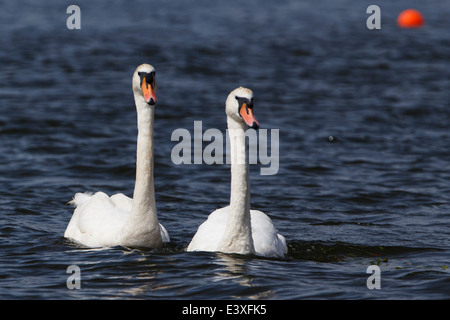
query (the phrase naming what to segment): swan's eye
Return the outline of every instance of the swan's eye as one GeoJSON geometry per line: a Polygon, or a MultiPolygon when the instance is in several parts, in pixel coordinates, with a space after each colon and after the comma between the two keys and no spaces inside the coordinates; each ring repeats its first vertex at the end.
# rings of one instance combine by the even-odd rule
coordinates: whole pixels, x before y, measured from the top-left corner
{"type": "Polygon", "coordinates": [[[138,74],[140,77],[141,82],[141,86],[144,79],[146,80],[147,88],[149,84],[154,90],[156,85],[155,76],[155,72],[153,71],[149,73],[145,72],[138,72],[138,74]]]}
{"type": "Polygon", "coordinates": [[[155,85],[155,72],[149,72],[151,73],[146,73],[145,76],[147,84],[150,84],[153,89],[154,89],[155,85]]]}
{"type": "Polygon", "coordinates": [[[248,102],[248,99],[240,97],[236,97],[236,99],[238,102],[238,110],[240,110],[243,105],[243,104],[248,102]]]}
{"type": "Polygon", "coordinates": [[[138,74],[140,78],[140,85],[142,86],[143,81],[146,75],[146,73],[144,72],[138,72],[138,74]]]}
{"type": "Polygon", "coordinates": [[[239,106],[240,109],[245,102],[249,108],[253,108],[253,106],[254,98],[248,99],[249,98],[240,97],[236,96],[235,98],[238,102],[239,106]]]}

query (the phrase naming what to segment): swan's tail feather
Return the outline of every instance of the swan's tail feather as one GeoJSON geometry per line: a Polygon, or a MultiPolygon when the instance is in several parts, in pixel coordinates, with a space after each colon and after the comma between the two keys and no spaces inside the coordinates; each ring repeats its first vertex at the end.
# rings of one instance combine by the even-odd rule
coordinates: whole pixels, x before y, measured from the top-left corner
{"type": "Polygon", "coordinates": [[[92,194],[87,192],[85,193],[76,193],[71,201],[68,202],[67,205],[71,205],[76,207],[81,205],[90,199],[92,195],[92,194]]]}

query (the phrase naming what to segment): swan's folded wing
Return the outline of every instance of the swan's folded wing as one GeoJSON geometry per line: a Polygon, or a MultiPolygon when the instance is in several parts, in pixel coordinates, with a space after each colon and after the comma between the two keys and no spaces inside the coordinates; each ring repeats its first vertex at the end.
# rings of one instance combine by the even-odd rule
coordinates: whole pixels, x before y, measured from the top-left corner
{"type": "Polygon", "coordinates": [[[160,229],[162,240],[165,244],[166,243],[170,242],[170,238],[169,234],[165,228],[162,224],[159,224],[160,228],[160,229]]]}
{"type": "Polygon", "coordinates": [[[216,251],[219,245],[225,231],[226,224],[228,217],[229,206],[227,206],[216,210],[209,215],[206,221],[203,222],[199,227],[196,233],[188,246],[187,251],[216,251]]]}
{"type": "Polygon", "coordinates": [[[268,257],[276,257],[283,258],[287,252],[287,247],[285,237],[277,233],[278,232],[269,216],[262,212],[258,210],[251,210],[251,215],[252,235],[254,243],[255,250],[257,255],[268,257]]]}
{"type": "Polygon", "coordinates": [[[105,246],[105,242],[112,246],[118,241],[117,236],[124,223],[128,216],[128,213],[116,206],[109,196],[102,192],[98,192],[91,196],[83,194],[76,195],[73,201],[77,206],[66,230],[64,236],[72,239],[80,243],[90,247],[105,246]]]}
{"type": "Polygon", "coordinates": [[[131,212],[132,207],[133,203],[133,199],[121,193],[119,193],[111,196],[111,200],[117,208],[118,208],[126,212],[131,212]]]}

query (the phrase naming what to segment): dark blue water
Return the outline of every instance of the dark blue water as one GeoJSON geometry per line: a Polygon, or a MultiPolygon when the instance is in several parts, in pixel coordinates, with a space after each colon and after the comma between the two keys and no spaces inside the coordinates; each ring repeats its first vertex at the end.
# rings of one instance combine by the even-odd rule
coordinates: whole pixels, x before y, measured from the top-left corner
{"type": "Polygon", "coordinates": [[[373,1],[245,1],[81,1],[77,2],[81,9],[81,30],[66,29],[66,9],[71,1],[2,1],[0,14],[0,299],[448,299],[450,295],[450,166],[450,71],[449,1],[376,1],[381,8],[381,30],[366,29],[367,8],[373,1]],[[172,132],[179,127],[193,132],[194,121],[202,121],[203,129],[226,129],[224,105],[228,93],[241,84],[254,90],[257,117],[263,129],[280,129],[279,168],[277,175],[259,175],[261,165],[251,165],[252,207],[268,213],[287,240],[289,253],[286,259],[269,259],[210,253],[185,253],[185,249],[198,227],[214,209],[227,205],[229,197],[229,165],[176,165],[171,162],[172,132]],[[158,84],[155,130],[155,184],[159,219],[169,232],[172,242],[157,250],[135,250],[118,247],[103,250],[82,248],[62,237],[74,209],[66,204],[76,192],[101,190],[109,194],[123,192],[131,197],[135,180],[136,117],[130,78],[137,64],[152,63],[157,70],[158,84]],[[394,23],[399,11],[414,6],[425,15],[426,27],[415,30],[402,30],[394,23]],[[73,264],[81,269],[81,289],[68,290],[66,269],[73,264]],[[366,268],[371,265],[380,266],[381,289],[368,290],[366,268]]]}

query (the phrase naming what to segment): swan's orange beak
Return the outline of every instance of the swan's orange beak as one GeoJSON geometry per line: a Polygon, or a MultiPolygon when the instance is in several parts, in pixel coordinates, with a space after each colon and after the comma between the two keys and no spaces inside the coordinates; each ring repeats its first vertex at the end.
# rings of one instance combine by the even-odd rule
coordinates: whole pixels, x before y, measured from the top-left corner
{"type": "Polygon", "coordinates": [[[253,112],[253,108],[248,106],[248,104],[247,103],[243,103],[239,111],[240,116],[241,116],[246,124],[250,127],[254,129],[258,129],[260,125],[259,124],[259,123],[255,117],[253,112]]]}
{"type": "Polygon", "coordinates": [[[142,80],[141,88],[143,93],[144,99],[147,103],[151,105],[155,105],[157,101],[157,100],[154,89],[154,84],[148,83],[145,77],[143,77],[142,80]]]}

